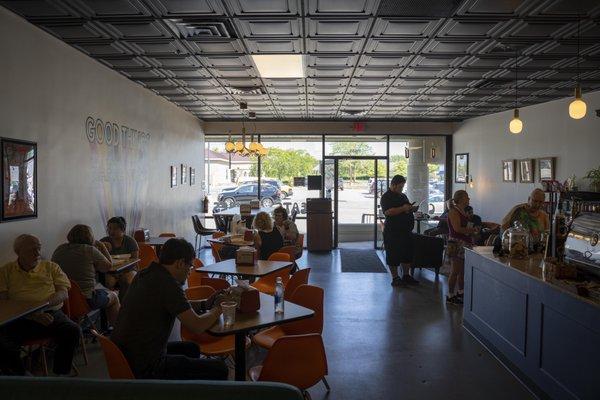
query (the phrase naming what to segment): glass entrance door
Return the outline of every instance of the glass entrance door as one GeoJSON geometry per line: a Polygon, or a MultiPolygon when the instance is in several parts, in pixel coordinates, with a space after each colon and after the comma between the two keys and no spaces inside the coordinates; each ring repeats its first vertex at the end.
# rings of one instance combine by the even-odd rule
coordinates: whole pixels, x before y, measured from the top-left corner
{"type": "Polygon", "coordinates": [[[334,246],[342,245],[343,247],[360,248],[367,246],[378,249],[382,234],[382,215],[379,205],[380,196],[387,188],[387,158],[382,156],[326,156],[324,162],[324,196],[332,199],[334,224],[334,246]]]}

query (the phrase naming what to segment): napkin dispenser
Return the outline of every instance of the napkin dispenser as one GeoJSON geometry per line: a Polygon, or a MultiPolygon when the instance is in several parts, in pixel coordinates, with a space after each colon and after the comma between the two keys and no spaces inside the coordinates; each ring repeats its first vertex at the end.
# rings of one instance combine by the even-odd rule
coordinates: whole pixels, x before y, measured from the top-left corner
{"type": "Polygon", "coordinates": [[[236,254],[235,260],[237,265],[247,265],[252,266],[255,264],[256,254],[256,249],[249,247],[245,246],[237,249],[236,254]]]}
{"type": "Polygon", "coordinates": [[[251,199],[250,204],[251,209],[258,209],[260,208],[260,204],[259,200],[252,200],[251,199]]]}
{"type": "Polygon", "coordinates": [[[234,296],[237,300],[238,304],[238,310],[242,313],[250,313],[258,311],[260,308],[260,297],[259,292],[256,288],[250,287],[232,286],[230,290],[234,296]]]}
{"type": "Polygon", "coordinates": [[[240,215],[243,216],[250,216],[251,214],[251,205],[249,204],[240,204],[240,215]]]}
{"type": "Polygon", "coordinates": [[[149,229],[145,229],[141,228],[134,231],[134,239],[138,242],[145,242],[149,239],[150,235],[149,229]]]}

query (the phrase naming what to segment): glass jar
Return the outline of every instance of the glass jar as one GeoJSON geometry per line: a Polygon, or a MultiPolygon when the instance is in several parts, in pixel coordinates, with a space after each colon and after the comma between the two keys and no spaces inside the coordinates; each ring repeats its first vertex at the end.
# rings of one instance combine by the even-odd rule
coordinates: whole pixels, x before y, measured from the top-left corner
{"type": "MultiPolygon", "coordinates": [[[[516,221],[513,223],[513,227],[507,230],[508,236],[508,250],[510,258],[522,259],[526,258],[529,253],[529,249],[530,235],[527,229],[524,228],[520,222],[516,221]]],[[[504,240],[504,234],[503,237],[504,240]]]]}

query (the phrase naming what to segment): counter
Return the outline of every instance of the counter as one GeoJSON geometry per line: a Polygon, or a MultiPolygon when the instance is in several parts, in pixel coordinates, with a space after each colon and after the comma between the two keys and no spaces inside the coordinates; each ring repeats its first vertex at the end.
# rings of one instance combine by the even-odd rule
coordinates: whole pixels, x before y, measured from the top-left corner
{"type": "Polygon", "coordinates": [[[465,253],[465,283],[464,326],[540,397],[558,399],[600,399],[600,316],[600,303],[597,298],[584,298],[574,293],[568,285],[560,281],[545,282],[543,278],[541,265],[542,259],[539,255],[523,260],[494,257],[491,247],[477,247],[465,253]]]}

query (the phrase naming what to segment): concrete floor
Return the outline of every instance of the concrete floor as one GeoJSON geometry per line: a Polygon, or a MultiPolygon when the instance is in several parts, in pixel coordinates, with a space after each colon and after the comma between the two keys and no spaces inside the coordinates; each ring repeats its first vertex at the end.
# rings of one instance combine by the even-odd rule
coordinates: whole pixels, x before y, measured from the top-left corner
{"type": "MultiPolygon", "coordinates": [[[[385,399],[487,399],[531,399],[535,397],[478,342],[462,326],[462,308],[444,303],[446,278],[441,276],[436,280],[434,272],[426,270],[417,271],[416,276],[421,282],[420,287],[392,288],[389,284],[389,275],[381,273],[341,273],[338,250],[328,254],[305,253],[299,264],[312,267],[310,283],[325,288],[325,315],[324,338],[329,367],[328,379],[332,390],[328,397],[321,383],[310,389],[313,399],[342,399],[346,400],[385,399]]],[[[107,377],[103,357],[97,345],[90,345],[90,366],[81,368],[83,377],[107,377]]],[[[249,365],[259,363],[265,352],[252,348],[248,357],[249,365]]],[[[202,255],[206,262],[212,262],[210,252],[204,251],[202,255]]]]}

